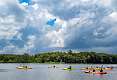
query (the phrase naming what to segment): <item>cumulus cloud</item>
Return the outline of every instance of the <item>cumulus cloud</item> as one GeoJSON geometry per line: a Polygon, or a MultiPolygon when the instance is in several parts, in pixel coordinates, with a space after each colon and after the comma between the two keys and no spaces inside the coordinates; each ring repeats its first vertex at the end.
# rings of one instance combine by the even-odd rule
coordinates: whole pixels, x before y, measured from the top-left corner
{"type": "Polygon", "coordinates": [[[19,30],[23,28],[24,28],[25,22],[25,12],[23,8],[23,6],[22,8],[19,4],[18,6],[18,2],[14,0],[13,1],[5,0],[4,1],[0,1],[0,39],[9,39],[13,38],[13,36],[17,35],[19,30]]]}
{"type": "MultiPolygon", "coordinates": [[[[15,46],[11,44],[9,44],[9,40],[13,39],[14,36],[19,36],[21,33],[18,32],[25,27],[26,23],[26,19],[25,16],[26,18],[25,14],[26,14],[25,10],[23,6],[19,5],[18,1],[14,0],[11,1],[7,0],[0,0],[0,39],[1,41],[4,40],[4,43],[0,43],[0,45],[2,50],[5,49],[5,50],[8,49],[8,45],[9,47],[10,45],[15,46]]],[[[10,49],[10,46],[9,48],[10,49]]]]}
{"type": "Polygon", "coordinates": [[[7,52],[6,48],[9,51],[14,49],[16,52],[19,48],[22,51],[36,52],[37,49],[48,48],[56,48],[58,47],[68,49],[73,49],[86,50],[91,51],[89,50],[108,52],[117,52],[116,48],[117,48],[116,42],[117,40],[116,35],[117,37],[117,32],[116,28],[117,22],[116,16],[117,18],[116,0],[49,0],[51,1],[45,0],[28,0],[31,2],[25,2],[21,3],[20,1],[16,0],[8,1],[10,0],[3,0],[5,1],[0,0],[0,49],[5,49],[3,50],[7,52]],[[56,18],[55,24],[54,26],[46,25],[47,21],[56,18]]]}
{"type": "Polygon", "coordinates": [[[24,46],[24,49],[29,50],[35,47],[35,45],[36,37],[34,35],[30,35],[29,37],[28,35],[28,40],[24,46]]]}

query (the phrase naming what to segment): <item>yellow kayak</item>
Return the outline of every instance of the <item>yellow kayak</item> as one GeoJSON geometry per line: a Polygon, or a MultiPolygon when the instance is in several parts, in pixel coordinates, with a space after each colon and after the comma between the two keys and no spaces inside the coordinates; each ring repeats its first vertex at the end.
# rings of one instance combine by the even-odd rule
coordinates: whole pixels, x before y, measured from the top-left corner
{"type": "Polygon", "coordinates": [[[70,68],[63,68],[63,70],[76,70],[74,68],[68,69],[70,68]]]}
{"type": "Polygon", "coordinates": [[[31,67],[19,66],[20,67],[15,67],[18,69],[33,69],[31,67]]]}

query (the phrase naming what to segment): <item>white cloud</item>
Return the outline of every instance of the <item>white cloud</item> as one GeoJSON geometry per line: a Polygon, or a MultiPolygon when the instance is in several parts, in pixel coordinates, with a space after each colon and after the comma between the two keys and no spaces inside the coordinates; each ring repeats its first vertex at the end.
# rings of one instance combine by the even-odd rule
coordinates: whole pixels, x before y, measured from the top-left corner
{"type": "Polygon", "coordinates": [[[110,6],[112,4],[112,0],[99,0],[101,1],[99,2],[105,6],[110,6]]]}
{"type": "Polygon", "coordinates": [[[24,49],[28,50],[34,48],[35,46],[36,37],[34,35],[30,35],[29,37],[28,35],[28,42],[27,40],[25,47],[24,45],[24,49]]]}
{"type": "Polygon", "coordinates": [[[50,44],[48,47],[64,47],[64,36],[62,32],[62,30],[58,30],[60,31],[51,31],[47,33],[45,37],[48,41],[50,44]]]}
{"type": "Polygon", "coordinates": [[[28,3],[24,2],[22,3],[21,4],[25,7],[29,6],[28,5],[28,3]]]}
{"type": "Polygon", "coordinates": [[[117,22],[117,12],[113,12],[108,16],[112,18],[110,19],[117,22]]]}
{"type": "Polygon", "coordinates": [[[15,19],[14,14],[12,17],[11,15],[9,16],[10,15],[4,17],[0,17],[1,18],[0,27],[0,38],[3,39],[10,39],[18,33],[20,29],[24,28],[23,24],[24,25],[22,22],[16,22],[15,19]]]}
{"type": "Polygon", "coordinates": [[[38,4],[35,4],[31,6],[36,10],[40,7],[39,6],[38,4]]]}
{"type": "MultiPolygon", "coordinates": [[[[25,51],[35,49],[33,48],[58,47],[69,47],[73,48],[96,49],[98,50],[103,47],[105,51],[107,49],[109,49],[106,47],[110,47],[117,46],[116,44],[114,44],[117,39],[116,37],[117,33],[116,27],[117,23],[116,16],[117,18],[117,12],[113,10],[114,8],[115,10],[116,6],[112,6],[113,2],[110,0],[60,0],[49,0],[51,1],[45,0],[34,0],[32,1],[33,3],[29,5],[26,3],[19,4],[18,1],[14,0],[10,1],[11,0],[0,0],[0,40],[4,39],[7,40],[11,40],[14,36],[19,40],[24,41],[24,46],[20,49],[25,51]],[[29,27],[34,28],[37,32],[34,33],[36,34],[27,34],[32,32],[28,30],[24,33],[22,32],[21,34],[21,30],[29,27]],[[46,24],[48,20],[52,19],[56,18],[55,26],[50,26],[46,24]]],[[[5,47],[9,48],[19,49],[18,45],[10,44],[5,47]]]]}
{"type": "Polygon", "coordinates": [[[5,1],[0,1],[0,39],[10,39],[17,34],[18,34],[19,30],[23,28],[24,28],[25,22],[25,15],[24,17],[25,14],[24,9],[20,6],[16,0],[11,1],[7,0],[3,0],[5,1]]]}

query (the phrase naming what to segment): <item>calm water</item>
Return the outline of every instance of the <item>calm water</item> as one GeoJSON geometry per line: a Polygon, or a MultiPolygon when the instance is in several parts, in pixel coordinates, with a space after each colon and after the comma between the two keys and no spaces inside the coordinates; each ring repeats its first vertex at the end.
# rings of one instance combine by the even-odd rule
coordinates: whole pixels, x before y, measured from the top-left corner
{"type": "MultiPolygon", "coordinates": [[[[94,74],[96,75],[91,74],[87,74],[81,71],[80,68],[83,67],[89,66],[91,65],[79,64],[74,64],[76,65],[72,64],[73,69],[74,68],[76,68],[76,70],[69,71],[61,70],[65,67],[70,66],[66,64],[59,64],[55,65],[59,68],[52,69],[54,68],[48,68],[48,67],[53,65],[48,64],[27,64],[29,65],[34,69],[30,70],[20,70],[16,69],[16,66],[19,66],[19,64],[0,64],[0,80],[117,80],[117,68],[115,68],[111,71],[108,71],[109,74],[102,75],[98,75],[94,74]]],[[[117,65],[103,65],[106,66],[112,66],[117,67],[117,65]]],[[[95,66],[97,65],[93,65],[91,66],[95,66]]]]}

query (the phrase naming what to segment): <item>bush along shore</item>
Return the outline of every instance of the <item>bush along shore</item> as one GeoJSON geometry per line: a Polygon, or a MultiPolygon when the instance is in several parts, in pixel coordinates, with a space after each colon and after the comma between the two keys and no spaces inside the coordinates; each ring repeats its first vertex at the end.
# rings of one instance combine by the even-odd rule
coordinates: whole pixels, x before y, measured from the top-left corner
{"type": "Polygon", "coordinates": [[[51,52],[41,53],[33,55],[28,55],[30,54],[25,53],[21,55],[15,54],[0,54],[0,63],[66,63],[64,64],[70,63],[74,63],[72,64],[76,63],[91,64],[117,64],[117,54],[108,54],[104,53],[88,52],[81,52],[75,53],[70,50],[67,52],[51,52]]]}

